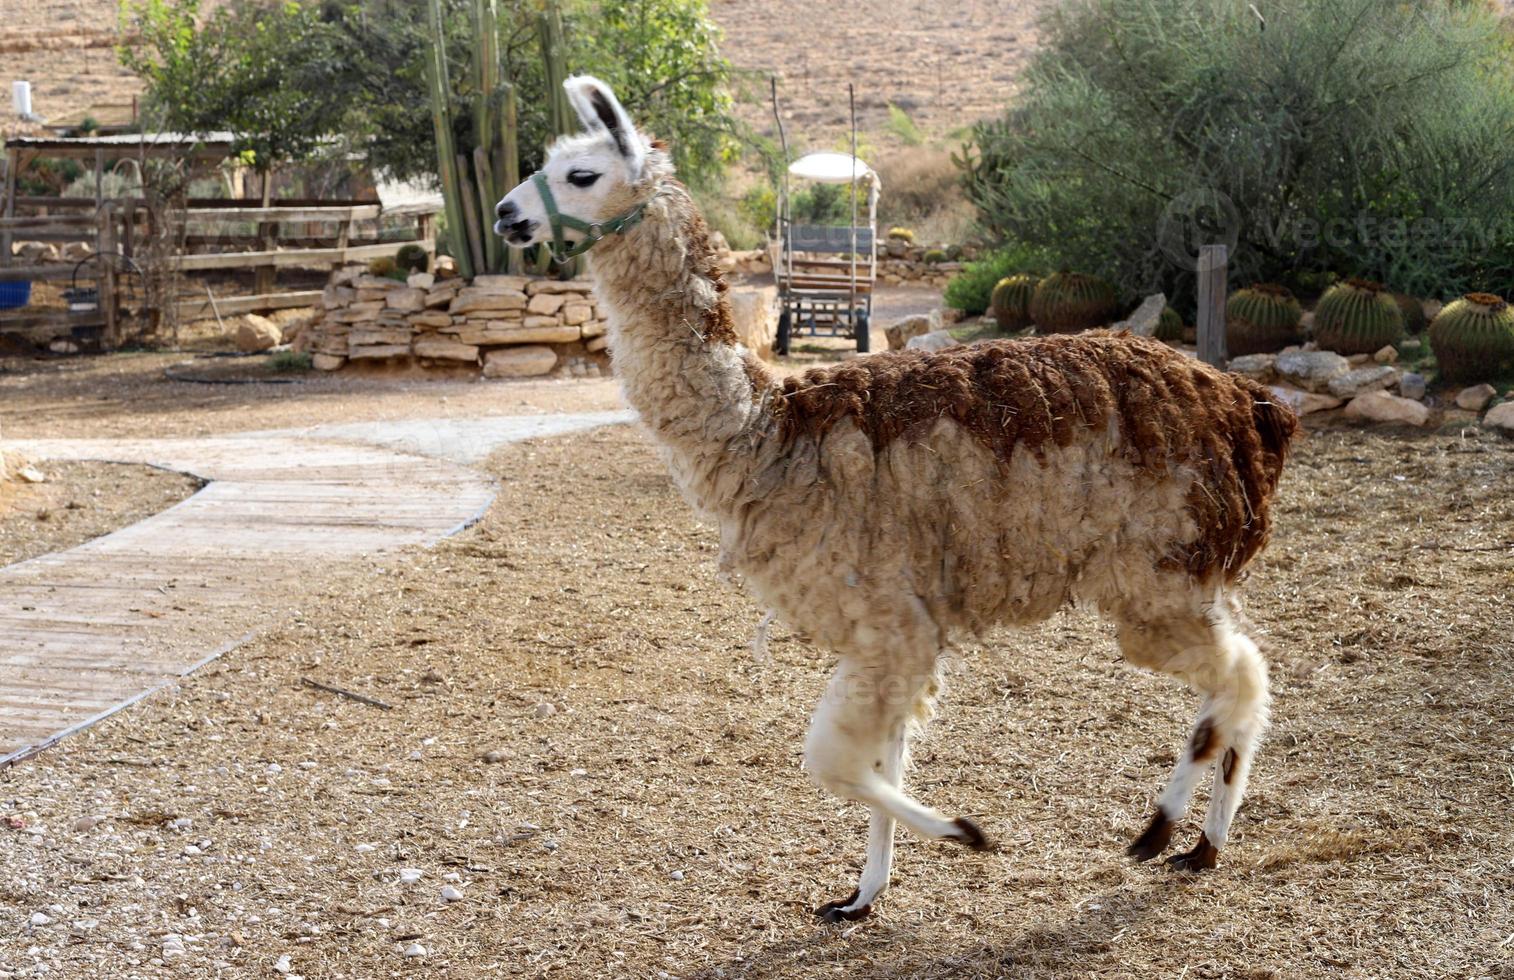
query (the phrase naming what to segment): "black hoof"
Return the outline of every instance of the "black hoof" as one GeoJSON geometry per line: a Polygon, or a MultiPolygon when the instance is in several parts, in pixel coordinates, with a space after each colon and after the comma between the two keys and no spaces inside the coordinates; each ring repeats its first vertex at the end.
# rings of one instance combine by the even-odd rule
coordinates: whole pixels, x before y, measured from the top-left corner
{"type": "Polygon", "coordinates": [[[859,896],[859,891],[855,890],[843,901],[826,903],[815,910],[815,915],[822,921],[829,923],[837,923],[845,921],[858,921],[868,916],[871,911],[871,905],[864,905],[855,909],[847,909],[859,896]]]}
{"type": "Polygon", "coordinates": [[[1127,849],[1127,855],[1139,862],[1147,861],[1159,855],[1169,845],[1173,832],[1173,825],[1170,819],[1159,809],[1143,832],[1127,849]]]}
{"type": "Polygon", "coordinates": [[[1203,832],[1193,850],[1170,857],[1165,863],[1175,871],[1192,874],[1215,868],[1217,861],[1218,849],[1208,841],[1207,837],[1203,832]]]}
{"type": "Polygon", "coordinates": [[[957,833],[950,838],[964,844],[975,851],[990,851],[994,849],[994,845],[989,841],[979,827],[972,821],[964,817],[955,818],[954,824],[957,828],[957,833]]]}

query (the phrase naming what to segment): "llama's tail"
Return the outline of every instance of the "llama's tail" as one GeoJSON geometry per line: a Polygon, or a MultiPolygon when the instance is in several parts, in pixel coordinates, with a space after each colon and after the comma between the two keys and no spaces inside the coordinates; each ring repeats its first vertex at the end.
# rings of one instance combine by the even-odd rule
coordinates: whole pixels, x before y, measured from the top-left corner
{"type": "Polygon", "coordinates": [[[1275,482],[1280,473],[1299,425],[1299,418],[1292,409],[1273,398],[1270,391],[1261,385],[1253,385],[1252,389],[1253,407],[1253,421],[1275,482]]]}

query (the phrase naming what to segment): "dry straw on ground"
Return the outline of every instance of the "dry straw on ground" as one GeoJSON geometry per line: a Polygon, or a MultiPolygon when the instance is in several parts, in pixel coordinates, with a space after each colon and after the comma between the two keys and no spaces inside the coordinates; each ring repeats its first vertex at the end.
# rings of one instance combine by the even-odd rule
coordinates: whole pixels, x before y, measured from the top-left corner
{"type": "Polygon", "coordinates": [[[1475,436],[1317,432],[1303,444],[1281,491],[1277,536],[1250,584],[1250,611],[1270,647],[1277,718],[1220,870],[1195,879],[1125,863],[1121,849],[1149,809],[1193,712],[1190,695],[1121,664],[1106,629],[1079,613],[964,649],[939,721],[921,746],[910,780],[922,797],[979,819],[1003,844],[996,855],[904,839],[894,885],[873,920],[842,930],[814,925],[808,909],[849,889],[862,853],[865,813],[814,790],[799,769],[801,732],[828,670],[823,656],[776,628],[770,664],[754,663],[747,645],[761,611],[713,575],[715,535],[691,521],[650,447],[629,429],[503,449],[490,462],[503,490],[484,522],[434,551],[400,555],[312,592],[301,615],[156,697],[2,776],[0,963],[13,970],[44,961],[50,978],[269,975],[281,955],[305,978],[499,975],[741,977],[919,976],[1508,977],[1513,966],[1514,612],[1510,610],[1514,447],[1475,436]],[[389,711],[309,688],[303,676],[384,700],[389,711]]]}

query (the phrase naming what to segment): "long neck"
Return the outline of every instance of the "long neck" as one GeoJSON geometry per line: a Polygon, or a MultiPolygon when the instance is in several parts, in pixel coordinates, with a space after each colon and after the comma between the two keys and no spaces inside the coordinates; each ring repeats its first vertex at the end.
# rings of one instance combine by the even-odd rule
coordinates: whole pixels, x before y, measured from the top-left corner
{"type": "Polygon", "coordinates": [[[741,466],[743,451],[762,427],[773,381],[754,356],[740,347],[732,326],[729,301],[703,219],[680,184],[666,185],[647,207],[643,221],[628,233],[604,239],[590,256],[599,299],[609,312],[608,333],[614,371],[622,382],[627,399],[659,441],[693,470],[741,466]]]}

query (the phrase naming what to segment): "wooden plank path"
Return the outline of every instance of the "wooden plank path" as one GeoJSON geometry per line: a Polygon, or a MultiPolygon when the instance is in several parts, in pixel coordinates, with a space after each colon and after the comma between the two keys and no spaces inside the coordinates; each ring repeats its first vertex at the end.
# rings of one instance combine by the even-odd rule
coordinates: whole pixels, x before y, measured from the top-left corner
{"type": "Polygon", "coordinates": [[[496,492],[492,480],[471,467],[374,446],[275,434],[251,438],[135,440],[61,440],[6,443],[32,459],[88,459],[144,463],[189,473],[210,481],[200,492],[155,516],[67,551],[0,568],[0,765],[25,757],[168,684],[254,634],[285,619],[334,565],[357,557],[436,541],[465,527],[483,513],[496,492]]]}

